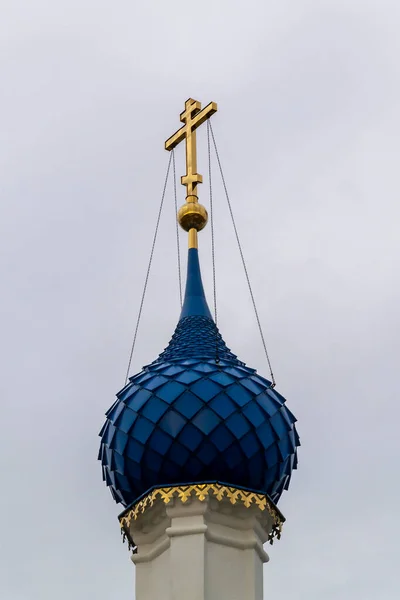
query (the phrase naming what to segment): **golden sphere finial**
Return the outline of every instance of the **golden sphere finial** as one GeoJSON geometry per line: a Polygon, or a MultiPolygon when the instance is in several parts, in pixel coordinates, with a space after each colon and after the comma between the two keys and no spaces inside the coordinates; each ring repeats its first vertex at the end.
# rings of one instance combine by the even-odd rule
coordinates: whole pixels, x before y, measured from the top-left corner
{"type": "Polygon", "coordinates": [[[179,210],[177,216],[179,224],[185,231],[189,232],[189,230],[194,228],[198,231],[202,230],[208,222],[208,214],[206,208],[195,200],[193,195],[179,210]]]}

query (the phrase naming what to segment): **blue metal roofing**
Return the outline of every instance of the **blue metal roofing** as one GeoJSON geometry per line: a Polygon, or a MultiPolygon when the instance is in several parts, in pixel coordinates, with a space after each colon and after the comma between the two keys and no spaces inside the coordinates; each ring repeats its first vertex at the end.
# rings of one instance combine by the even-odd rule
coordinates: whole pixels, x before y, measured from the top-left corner
{"type": "Polygon", "coordinates": [[[102,464],[104,479],[116,501],[128,506],[155,485],[172,485],[217,480],[241,487],[266,493],[276,502],[289,484],[292,470],[297,467],[297,448],[299,441],[295,426],[296,419],[286,407],[284,398],[270,387],[271,383],[240,361],[227,347],[211,317],[204,294],[197,250],[191,249],[189,253],[187,281],[185,299],[180,319],[169,345],[156,360],[130,379],[129,383],[117,395],[117,399],[106,415],[106,422],[101,431],[100,459],[102,464]]]}
{"type": "Polygon", "coordinates": [[[197,315],[212,319],[211,315],[205,296],[201,276],[198,252],[198,250],[194,248],[188,250],[187,280],[186,284],[185,297],[180,318],[197,315]]]}

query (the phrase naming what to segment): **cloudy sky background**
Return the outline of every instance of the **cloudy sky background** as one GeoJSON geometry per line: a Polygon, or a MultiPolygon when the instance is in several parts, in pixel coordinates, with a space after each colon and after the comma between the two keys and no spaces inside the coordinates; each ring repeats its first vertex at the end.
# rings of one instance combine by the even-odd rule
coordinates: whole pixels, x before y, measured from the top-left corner
{"type": "MultiPolygon", "coordinates": [[[[0,148],[1,394],[0,597],[9,600],[118,600],[134,598],[134,569],[119,534],[116,506],[101,479],[97,434],[116,391],[122,387],[168,158],[162,144],[179,126],[178,116],[187,97],[219,102],[213,125],[278,385],[298,419],[302,443],[299,468],[279,506],[287,518],[283,539],[270,549],[271,562],[265,567],[265,598],[320,600],[393,600],[399,598],[398,541],[400,533],[398,460],[400,283],[399,270],[400,5],[397,0],[248,0],[147,2],[88,0],[34,1],[0,0],[0,148]]],[[[250,365],[268,372],[222,191],[215,172],[217,287],[221,330],[229,346],[250,365]]],[[[169,187],[132,372],[154,359],[169,341],[179,314],[173,195],[169,187]]],[[[212,288],[209,228],[200,238],[204,279],[210,301],[212,288]]],[[[199,133],[199,171],[207,176],[205,131],[199,133]]],[[[183,148],[177,151],[177,174],[184,173],[183,148]]],[[[201,189],[201,200],[208,206],[207,183],[201,189]]],[[[179,204],[184,201],[184,189],[179,185],[179,204]]]]}

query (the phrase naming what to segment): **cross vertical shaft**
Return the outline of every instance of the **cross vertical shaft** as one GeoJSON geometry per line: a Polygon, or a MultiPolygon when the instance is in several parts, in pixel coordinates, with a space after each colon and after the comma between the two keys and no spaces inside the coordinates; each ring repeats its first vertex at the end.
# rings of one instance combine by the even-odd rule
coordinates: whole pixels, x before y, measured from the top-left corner
{"type": "Polygon", "coordinates": [[[187,186],[187,197],[192,196],[198,197],[197,190],[197,184],[202,182],[202,176],[197,173],[197,154],[196,131],[192,131],[189,127],[187,132],[186,153],[187,174],[181,178],[182,184],[187,186]]]}

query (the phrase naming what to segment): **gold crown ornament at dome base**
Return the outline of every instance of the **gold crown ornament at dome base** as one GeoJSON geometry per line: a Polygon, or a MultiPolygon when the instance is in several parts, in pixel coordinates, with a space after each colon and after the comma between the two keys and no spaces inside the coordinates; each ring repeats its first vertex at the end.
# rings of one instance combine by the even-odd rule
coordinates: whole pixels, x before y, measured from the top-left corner
{"type": "Polygon", "coordinates": [[[127,540],[129,549],[135,548],[135,544],[130,534],[131,522],[135,521],[159,500],[166,504],[171,504],[175,498],[185,505],[192,498],[197,498],[200,502],[204,502],[211,497],[215,498],[218,502],[228,502],[233,505],[242,505],[246,510],[256,506],[261,512],[269,513],[272,520],[272,525],[268,537],[268,541],[272,545],[275,539],[280,539],[285,518],[278,508],[267,495],[222,484],[218,482],[213,482],[163,487],[155,488],[120,514],[119,519],[123,541],[127,540]]]}

